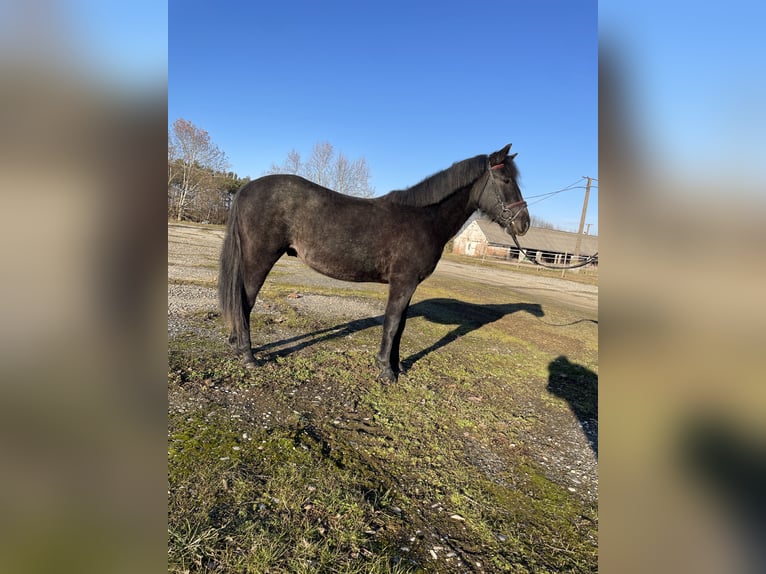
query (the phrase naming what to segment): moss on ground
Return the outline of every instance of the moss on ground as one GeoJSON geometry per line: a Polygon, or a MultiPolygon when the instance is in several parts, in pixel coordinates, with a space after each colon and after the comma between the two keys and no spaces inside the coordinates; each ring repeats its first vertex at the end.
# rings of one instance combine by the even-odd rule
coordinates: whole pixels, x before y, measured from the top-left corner
{"type": "MultiPolygon", "coordinates": [[[[374,322],[358,322],[336,331],[337,321],[295,311],[282,300],[292,286],[275,284],[262,295],[278,309],[280,320],[254,315],[253,342],[261,365],[255,370],[245,370],[229,352],[219,317],[207,312],[190,317],[191,331],[169,341],[168,389],[171,403],[168,432],[169,571],[280,572],[591,572],[597,569],[597,506],[571,491],[539,464],[530,448],[544,416],[565,416],[572,407],[548,389],[551,365],[562,355],[569,357],[557,374],[572,382],[596,370],[596,329],[575,325],[564,333],[521,304],[507,308],[501,292],[467,283],[452,287],[424,284],[412,304],[423,312],[409,319],[402,344],[402,359],[408,370],[395,384],[382,386],[372,365],[381,330],[374,322]]],[[[596,417],[598,400],[590,388],[572,393],[578,411],[596,417]]],[[[359,290],[354,297],[375,297],[359,290]]],[[[562,310],[555,320],[568,319],[562,310]]]]}

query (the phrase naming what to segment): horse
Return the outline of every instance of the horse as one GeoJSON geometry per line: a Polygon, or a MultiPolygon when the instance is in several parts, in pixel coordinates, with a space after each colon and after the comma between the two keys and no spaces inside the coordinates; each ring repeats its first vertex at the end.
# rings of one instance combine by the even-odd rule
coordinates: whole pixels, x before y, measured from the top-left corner
{"type": "Polygon", "coordinates": [[[447,243],[475,211],[480,211],[502,226],[510,234],[524,235],[529,228],[530,218],[517,181],[519,175],[509,143],[499,151],[462,160],[410,187],[373,198],[360,198],[341,194],[295,175],[268,175],[247,183],[236,193],[231,206],[220,259],[218,291],[223,320],[231,330],[228,340],[247,368],[257,368],[250,337],[250,315],[260,289],[274,264],[282,255],[296,256],[312,269],[332,278],[354,282],[375,282],[389,285],[380,349],[375,358],[382,382],[394,382],[402,369],[399,360],[399,348],[411,299],[418,285],[433,272],[447,243]]]}

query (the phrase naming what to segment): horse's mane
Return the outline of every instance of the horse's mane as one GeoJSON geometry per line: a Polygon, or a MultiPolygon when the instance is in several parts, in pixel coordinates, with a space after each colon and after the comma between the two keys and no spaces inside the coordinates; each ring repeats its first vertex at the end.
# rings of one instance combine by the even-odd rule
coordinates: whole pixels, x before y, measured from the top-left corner
{"type": "Polygon", "coordinates": [[[488,156],[480,155],[475,157],[454,163],[451,167],[439,172],[408,188],[401,190],[393,190],[379,199],[395,203],[417,207],[421,207],[438,203],[458,190],[463,188],[472,183],[488,169],[488,156]]]}

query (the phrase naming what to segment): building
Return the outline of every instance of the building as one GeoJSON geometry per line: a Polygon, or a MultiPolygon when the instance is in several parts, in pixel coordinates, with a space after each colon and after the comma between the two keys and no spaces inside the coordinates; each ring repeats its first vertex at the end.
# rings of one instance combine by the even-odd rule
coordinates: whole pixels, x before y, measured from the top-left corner
{"type": "MultiPolygon", "coordinates": [[[[510,235],[497,224],[488,220],[476,219],[461,230],[453,239],[453,253],[486,258],[519,259],[519,251],[510,235]]],[[[541,262],[563,265],[573,263],[572,258],[576,248],[578,234],[564,231],[531,227],[525,235],[518,238],[520,244],[529,255],[541,262]]],[[[585,258],[598,252],[598,236],[582,235],[580,243],[580,255],[585,258]]],[[[521,261],[526,259],[522,253],[521,261]]]]}

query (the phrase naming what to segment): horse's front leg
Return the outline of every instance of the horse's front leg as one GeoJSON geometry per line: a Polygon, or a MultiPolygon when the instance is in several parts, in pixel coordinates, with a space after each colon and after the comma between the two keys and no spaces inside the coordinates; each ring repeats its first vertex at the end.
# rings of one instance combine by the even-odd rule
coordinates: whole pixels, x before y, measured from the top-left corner
{"type": "Polygon", "coordinates": [[[405,329],[410,301],[408,300],[407,304],[401,315],[398,327],[393,339],[391,349],[389,362],[392,369],[396,374],[400,374],[404,372],[404,368],[400,360],[400,345],[403,331],[405,329]]]}
{"type": "Polygon", "coordinates": [[[391,284],[384,320],[382,341],[379,352],[376,357],[376,365],[381,369],[380,378],[386,381],[395,381],[400,370],[399,359],[399,347],[406,320],[406,313],[412,296],[418,283],[412,285],[399,285],[391,284]]]}

